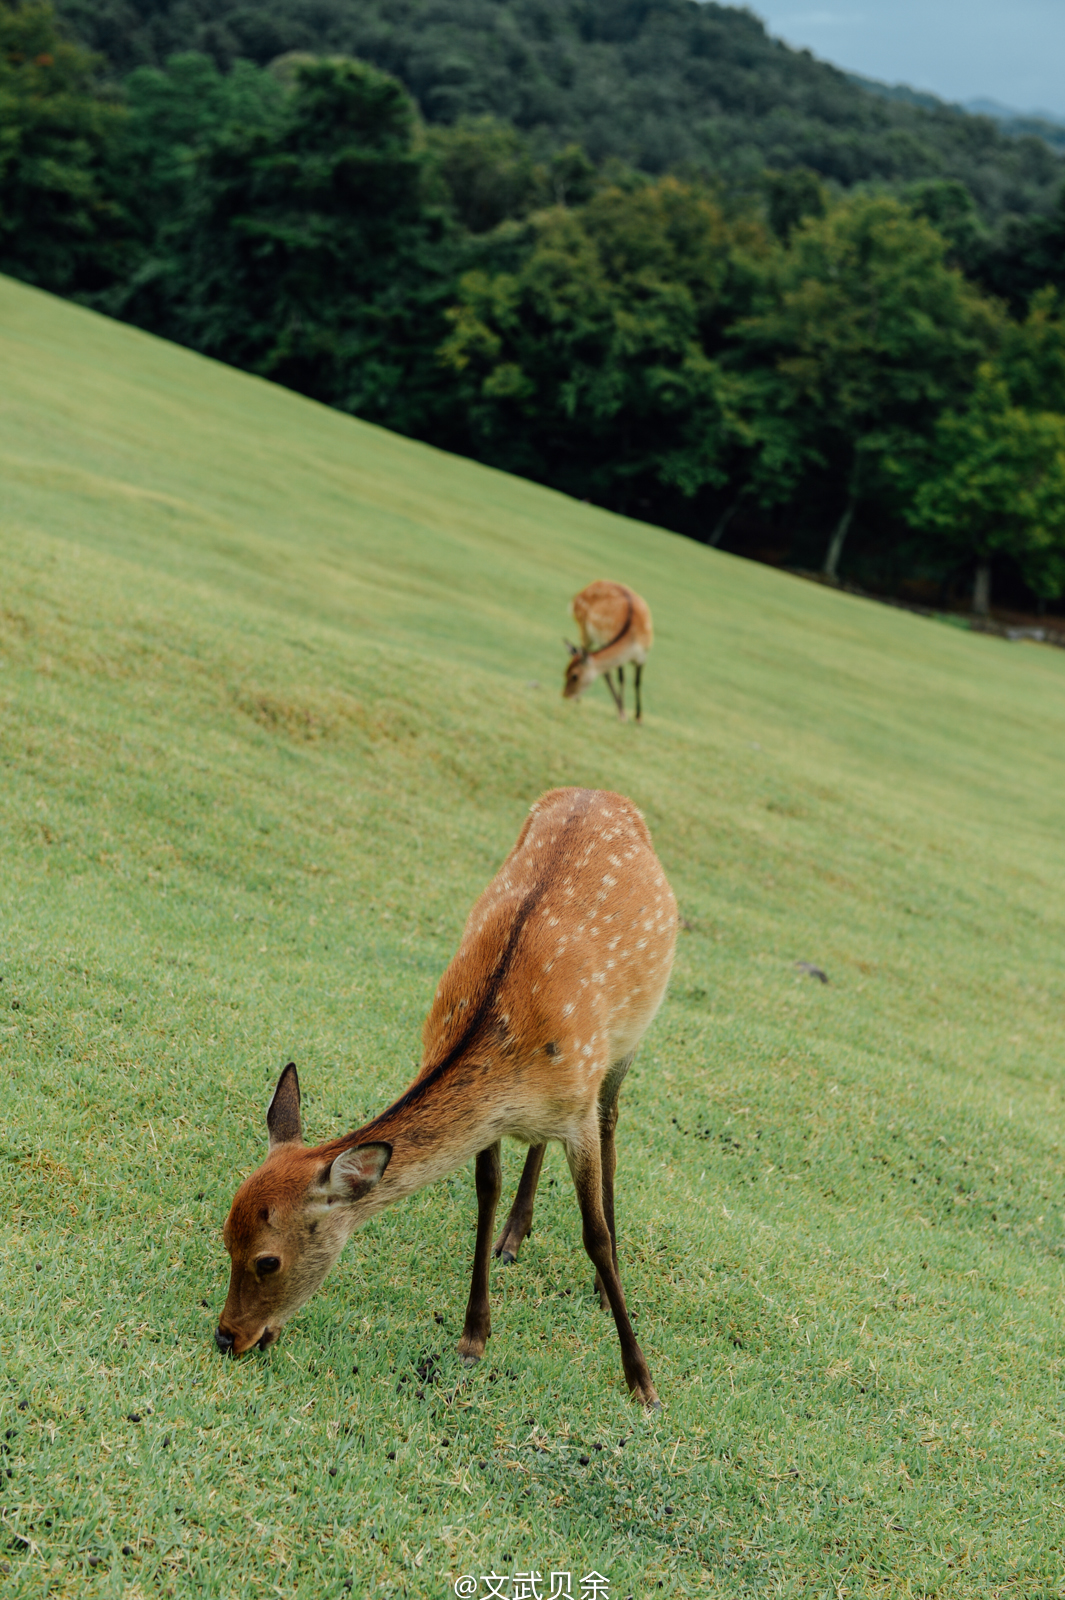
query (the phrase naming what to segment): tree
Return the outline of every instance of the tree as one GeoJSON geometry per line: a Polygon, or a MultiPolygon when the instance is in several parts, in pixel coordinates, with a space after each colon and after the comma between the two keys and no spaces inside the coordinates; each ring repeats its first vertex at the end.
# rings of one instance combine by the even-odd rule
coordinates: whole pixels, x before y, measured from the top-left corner
{"type": "Polygon", "coordinates": [[[81,294],[97,290],[113,280],[127,266],[132,239],[127,220],[105,180],[111,152],[121,132],[125,114],[119,102],[100,88],[97,78],[98,59],[64,38],[58,29],[51,6],[34,0],[24,4],[0,0],[0,271],[62,294],[81,294]]]}
{"type": "Polygon", "coordinates": [[[1004,324],[998,358],[998,365],[1014,403],[1030,410],[1065,413],[1065,319],[1060,292],[1049,286],[1033,294],[1024,321],[1007,320],[1004,324]]]}
{"type": "Polygon", "coordinates": [[[751,470],[762,502],[791,499],[802,481],[821,476],[833,486],[838,516],[824,556],[824,574],[835,579],[844,544],[859,503],[880,482],[880,462],[900,431],[923,435],[944,405],[963,403],[981,358],[988,352],[997,330],[997,314],[945,259],[946,243],[929,224],[897,201],[862,196],[838,205],[823,218],[808,218],[792,232],[790,249],[780,254],[759,314],[740,321],[733,331],[747,398],[745,412],[757,449],[751,470]]]}
{"type": "Polygon", "coordinates": [[[183,213],[166,233],[167,253],[160,332],[332,404],[405,431],[418,431],[443,381],[432,351],[445,332],[443,315],[454,281],[444,209],[433,202],[428,158],[413,105],[396,80],[356,61],[334,59],[296,64],[292,89],[256,126],[222,125],[197,152],[183,213]]]}
{"type": "Polygon", "coordinates": [[[505,226],[486,247],[488,265],[465,275],[441,358],[457,380],[458,397],[468,420],[472,452],[503,466],[624,510],[691,502],[705,489],[716,489],[727,480],[727,455],[732,446],[728,377],[710,353],[734,311],[729,229],[720,208],[706,192],[667,179],[631,190],[607,187],[578,209],[555,206],[534,215],[523,230],[505,226]]]}
{"type": "Polygon", "coordinates": [[[209,56],[191,52],[172,56],[164,69],[140,67],[125,79],[122,88],[128,114],[116,154],[114,184],[128,195],[145,239],[155,245],[160,231],[181,216],[194,180],[198,153],[224,135],[276,126],[281,116],[285,92],[278,76],[241,61],[224,75],[209,56]]]}
{"type": "Polygon", "coordinates": [[[823,217],[827,208],[826,192],[817,174],[806,168],[801,167],[782,172],[769,170],[765,174],[764,180],[766,192],[768,217],[771,229],[782,242],[787,243],[793,230],[807,217],[823,217]]]}
{"type": "Polygon", "coordinates": [[[930,450],[925,458],[915,457],[901,469],[910,479],[911,495],[905,512],[908,521],[953,559],[965,559],[974,562],[973,611],[984,616],[990,610],[992,557],[1003,554],[1015,561],[1029,587],[1043,600],[1058,596],[1065,586],[1065,417],[1055,413],[1030,411],[1012,404],[1007,384],[994,364],[982,364],[971,401],[963,411],[947,410],[936,421],[930,450]]]}
{"type": "Polygon", "coordinates": [[[1062,186],[1055,203],[1034,215],[1010,217],[998,237],[973,262],[974,275],[993,293],[1007,301],[1017,316],[1022,314],[1032,295],[1048,285],[1065,291],[1065,186],[1062,186]]]}

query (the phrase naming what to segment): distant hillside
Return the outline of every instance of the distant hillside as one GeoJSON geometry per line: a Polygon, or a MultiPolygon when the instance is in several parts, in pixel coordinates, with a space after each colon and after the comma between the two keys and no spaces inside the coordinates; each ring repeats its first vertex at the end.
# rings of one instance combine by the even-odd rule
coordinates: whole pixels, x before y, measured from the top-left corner
{"type": "Polygon", "coordinates": [[[1016,137],[1034,136],[1043,139],[1056,150],[1065,152],[1065,122],[1051,115],[1038,112],[1028,113],[1019,112],[993,101],[967,102],[966,109],[975,114],[989,116],[1009,135],[1016,137]]]}
{"type": "Polygon", "coordinates": [[[86,42],[105,54],[117,75],[143,64],[161,64],[174,52],[199,49],[224,66],[241,56],[262,64],[293,49],[356,55],[398,76],[412,91],[426,120],[443,124],[487,112],[510,121],[546,147],[577,140],[598,161],[614,157],[656,174],[672,167],[713,171],[737,183],[765,169],[807,166],[846,188],[861,180],[897,183],[944,177],[965,181],[987,219],[1047,210],[1060,185],[1064,168],[1043,137],[1011,137],[992,121],[919,95],[874,92],[833,67],[770,37],[750,11],[686,0],[319,0],[266,0],[252,9],[244,0],[162,0],[141,12],[124,0],[59,0],[58,10],[86,42]]]}
{"type": "Polygon", "coordinates": [[[1035,112],[1025,113],[988,98],[972,99],[960,105],[944,101],[929,92],[916,90],[905,84],[889,84],[854,73],[847,73],[848,81],[868,93],[893,103],[918,107],[930,112],[961,111],[975,117],[989,118],[1008,136],[1014,138],[1040,138],[1055,150],[1065,153],[1065,122],[1047,113],[1035,112]]]}

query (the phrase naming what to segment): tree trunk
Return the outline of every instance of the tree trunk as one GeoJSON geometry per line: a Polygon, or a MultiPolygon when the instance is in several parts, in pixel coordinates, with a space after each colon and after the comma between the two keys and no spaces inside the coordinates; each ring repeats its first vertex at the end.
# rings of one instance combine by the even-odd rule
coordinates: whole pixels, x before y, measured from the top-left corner
{"type": "Polygon", "coordinates": [[[846,507],[834,532],[827,551],[822,571],[824,576],[836,582],[838,565],[856,506],[857,496],[852,489],[846,507]]]}
{"type": "Polygon", "coordinates": [[[717,520],[711,533],[706,542],[711,547],[718,547],[726,532],[729,524],[740,505],[743,491],[741,490],[724,510],[717,520]]]}
{"type": "Polygon", "coordinates": [[[978,559],[975,573],[972,603],[972,610],[975,615],[986,618],[990,612],[991,584],[991,571],[990,562],[985,556],[978,559]]]}

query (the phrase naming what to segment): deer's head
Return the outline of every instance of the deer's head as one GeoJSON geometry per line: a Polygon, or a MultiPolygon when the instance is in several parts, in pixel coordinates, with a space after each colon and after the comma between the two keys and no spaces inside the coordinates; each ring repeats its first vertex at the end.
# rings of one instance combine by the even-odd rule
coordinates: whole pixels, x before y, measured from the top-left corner
{"type": "Polygon", "coordinates": [[[391,1144],[375,1143],[307,1148],[302,1138],[299,1083],[294,1063],[283,1070],[266,1114],[270,1149],[266,1161],[239,1187],[222,1232],[231,1261],[230,1287],[214,1338],[221,1352],[239,1355],[254,1346],[264,1349],[320,1286],[339,1255],[347,1238],[371,1208],[364,1201],[384,1173],[392,1152],[391,1144]]]}
{"type": "Polygon", "coordinates": [[[595,681],[597,674],[594,664],[590,662],[588,651],[573,644],[568,640],[564,640],[570,652],[570,659],[565,669],[562,696],[567,699],[577,697],[595,681]]]}

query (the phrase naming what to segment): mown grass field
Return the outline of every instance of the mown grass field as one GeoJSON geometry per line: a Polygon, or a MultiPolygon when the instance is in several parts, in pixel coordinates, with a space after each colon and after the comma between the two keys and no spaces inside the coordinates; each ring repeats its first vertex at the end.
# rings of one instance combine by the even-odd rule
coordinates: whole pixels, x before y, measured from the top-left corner
{"type": "MultiPolygon", "coordinates": [[[[0,1472],[0,1591],[6,1596],[449,1596],[459,1576],[557,1570],[607,1576],[610,1596],[1056,1596],[1064,1593],[1062,957],[1065,910],[1065,652],[983,638],[806,585],[396,438],[0,279],[0,926],[0,1472]],[[493,1270],[494,1335],[485,1362],[467,1373],[456,1355],[476,1215],[469,1171],[382,1215],[352,1242],[327,1286],[268,1353],[226,1362],[210,1341],[228,1272],[219,1232],[236,1180],[262,1159],[265,1105],[280,1065],[299,1062],[307,1136],[322,1140],[383,1107],[414,1071],[422,1017],[472,901],[510,846],[532,798],[562,782],[619,788],[643,807],[686,918],[670,994],[624,1090],[619,1136],[619,1240],[623,1278],[665,1410],[646,1417],[627,1401],[612,1322],[597,1311],[562,1152],[549,1153],[534,1232],[517,1267],[493,1270]],[[595,576],[617,576],[647,595],[657,624],[643,727],[618,726],[602,686],[578,707],[559,699],[569,595],[595,576]],[[795,971],[796,959],[825,967],[827,987],[795,971]]],[[[505,1151],[505,1207],[521,1168],[518,1148],[505,1151]]]]}

